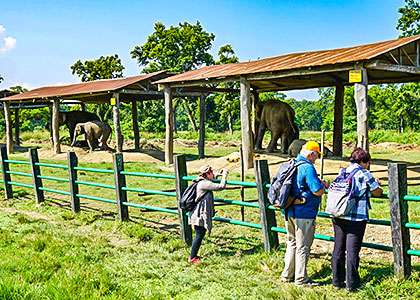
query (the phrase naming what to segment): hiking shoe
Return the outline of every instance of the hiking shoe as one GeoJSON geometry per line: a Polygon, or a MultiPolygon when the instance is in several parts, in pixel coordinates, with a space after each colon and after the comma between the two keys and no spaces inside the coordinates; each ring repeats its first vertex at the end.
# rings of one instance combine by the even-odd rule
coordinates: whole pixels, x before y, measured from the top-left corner
{"type": "Polygon", "coordinates": [[[281,282],[288,283],[294,282],[294,278],[292,278],[282,277],[281,280],[281,282]]]}
{"type": "Polygon", "coordinates": [[[359,289],[357,288],[351,288],[347,287],[346,290],[347,293],[355,293],[359,291],[359,289]]]}
{"type": "Polygon", "coordinates": [[[191,259],[190,255],[188,258],[188,262],[190,263],[197,264],[201,262],[200,257],[197,256],[191,259]]]}
{"type": "Polygon", "coordinates": [[[313,279],[308,279],[308,280],[302,283],[295,283],[295,285],[299,287],[299,286],[306,287],[313,287],[321,285],[319,284],[321,283],[311,280],[313,279]]]}
{"type": "Polygon", "coordinates": [[[333,284],[333,286],[335,290],[339,290],[345,288],[346,286],[344,282],[342,282],[336,285],[333,284]]]}

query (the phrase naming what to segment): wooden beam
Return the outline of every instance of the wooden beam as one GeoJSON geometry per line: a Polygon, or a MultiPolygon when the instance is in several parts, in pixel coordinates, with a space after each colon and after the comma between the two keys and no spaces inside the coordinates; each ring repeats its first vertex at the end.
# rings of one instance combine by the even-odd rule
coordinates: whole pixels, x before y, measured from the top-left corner
{"type": "MultiPolygon", "coordinates": [[[[207,92],[211,93],[211,92],[230,93],[240,93],[240,91],[239,89],[229,88],[225,88],[207,87],[190,87],[192,88],[179,89],[179,90],[180,93],[193,91],[196,92],[207,92]]],[[[178,89],[175,90],[177,93],[178,89]]]]}
{"type": "Polygon", "coordinates": [[[413,65],[414,66],[416,67],[416,65],[408,54],[403,47],[402,49],[401,47],[402,50],[409,60],[413,65]]]}
{"type": "Polygon", "coordinates": [[[205,117],[206,113],[205,102],[205,95],[201,93],[200,100],[200,111],[199,130],[199,139],[198,146],[199,158],[204,158],[205,156],[204,150],[205,144],[205,117]]]}
{"type": "Polygon", "coordinates": [[[246,79],[243,75],[240,80],[240,87],[241,91],[240,98],[240,103],[241,125],[242,139],[242,143],[244,158],[244,167],[246,170],[253,167],[253,158],[254,154],[253,150],[252,131],[250,119],[250,91],[249,84],[246,79]]]}
{"type": "Polygon", "coordinates": [[[419,67],[420,65],[420,48],[419,44],[420,42],[418,41],[415,42],[416,59],[416,67],[419,67]]]}
{"type": "Polygon", "coordinates": [[[119,93],[113,93],[113,98],[115,98],[115,105],[113,105],[113,119],[115,135],[116,143],[116,147],[117,153],[121,153],[123,149],[123,140],[120,123],[120,119],[119,106],[120,106],[119,93]]]}
{"type": "Polygon", "coordinates": [[[402,65],[403,64],[402,53],[401,48],[398,48],[398,53],[399,61],[399,65],[402,65]]]}
{"type": "Polygon", "coordinates": [[[135,101],[133,101],[131,102],[132,106],[132,112],[133,130],[134,138],[135,150],[139,150],[140,148],[140,142],[139,131],[137,115],[138,113],[137,106],[137,102],[135,101]]]}
{"type": "Polygon", "coordinates": [[[60,100],[58,99],[54,99],[53,103],[52,116],[52,133],[54,149],[54,154],[58,154],[61,153],[60,139],[59,136],[59,110],[60,100]]]}
{"type": "Polygon", "coordinates": [[[368,83],[367,72],[365,68],[359,68],[362,72],[362,82],[358,83],[355,83],[354,88],[354,95],[356,104],[357,112],[357,127],[358,139],[357,146],[362,147],[366,150],[369,151],[368,126],[368,83]]]}
{"type": "Polygon", "coordinates": [[[376,61],[376,62],[366,65],[366,68],[372,70],[380,70],[392,72],[400,72],[418,75],[420,74],[420,67],[409,66],[405,65],[398,65],[379,63],[381,62],[376,61]]]}
{"type": "Polygon", "coordinates": [[[344,96],[344,85],[340,83],[336,85],[335,93],[334,110],[334,121],[333,144],[333,151],[334,155],[341,157],[343,152],[342,153],[343,148],[342,144],[343,140],[343,118],[344,96]]]}
{"type": "Polygon", "coordinates": [[[166,165],[174,163],[173,162],[173,134],[174,130],[173,117],[172,91],[172,89],[165,85],[164,89],[165,109],[165,121],[166,127],[165,150],[165,163],[166,165]]]}
{"type": "Polygon", "coordinates": [[[4,102],[4,110],[6,126],[6,140],[7,154],[9,154],[13,153],[14,150],[13,145],[13,134],[11,117],[10,106],[9,102],[4,102]]]}
{"type": "Polygon", "coordinates": [[[19,112],[19,108],[16,108],[14,109],[15,117],[14,127],[15,131],[15,142],[17,146],[20,146],[20,129],[19,112]]]}

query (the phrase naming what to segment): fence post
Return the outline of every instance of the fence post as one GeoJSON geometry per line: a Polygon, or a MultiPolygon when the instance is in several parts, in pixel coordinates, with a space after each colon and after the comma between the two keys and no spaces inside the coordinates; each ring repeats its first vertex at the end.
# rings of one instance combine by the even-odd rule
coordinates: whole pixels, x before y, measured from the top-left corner
{"type": "Polygon", "coordinates": [[[192,241],[192,229],[188,222],[187,212],[183,210],[179,207],[179,201],[181,198],[183,193],[188,186],[187,181],[182,179],[182,177],[187,175],[186,159],[184,155],[174,155],[175,179],[176,190],[177,198],[177,204],[179,215],[179,219],[181,240],[187,244],[187,245],[191,245],[192,241]]]}
{"type": "Polygon", "coordinates": [[[74,168],[78,166],[78,159],[74,152],[67,152],[68,169],[69,175],[69,187],[71,196],[71,203],[72,211],[77,214],[80,210],[80,198],[76,195],[80,193],[79,192],[78,184],[76,183],[77,177],[77,170],[74,168]]]}
{"type": "Polygon", "coordinates": [[[268,209],[269,204],[267,194],[268,189],[265,185],[270,183],[270,178],[267,160],[254,160],[255,172],[257,187],[261,221],[263,237],[264,247],[266,252],[269,252],[274,249],[278,247],[279,243],[278,236],[277,232],[272,231],[270,227],[276,227],[276,221],[275,214],[274,210],[268,209]]]}
{"type": "Polygon", "coordinates": [[[5,161],[8,160],[7,150],[6,146],[2,146],[0,150],[1,156],[1,163],[3,178],[4,185],[5,197],[7,199],[13,198],[13,195],[12,186],[7,182],[11,181],[11,177],[9,173],[7,173],[9,170],[9,163],[5,161]]]}
{"type": "Polygon", "coordinates": [[[41,175],[40,168],[37,164],[39,161],[37,150],[36,148],[31,148],[29,153],[30,155],[30,159],[32,175],[35,194],[35,199],[37,204],[44,202],[44,192],[39,188],[43,187],[41,178],[37,177],[41,175]]]}
{"type": "Polygon", "coordinates": [[[407,165],[403,163],[388,163],[389,189],[390,212],[392,241],[393,246],[394,264],[394,270],[397,275],[405,278],[409,276],[411,272],[411,258],[407,253],[407,251],[410,247],[410,238],[409,229],[404,226],[408,221],[408,207],[407,202],[403,199],[407,192],[407,165]]]}
{"type": "Polygon", "coordinates": [[[125,175],[120,173],[124,170],[123,153],[113,153],[114,176],[116,191],[116,196],[118,211],[118,216],[121,221],[125,221],[129,219],[128,211],[128,207],[123,203],[127,201],[127,192],[121,188],[126,186],[125,175]]]}

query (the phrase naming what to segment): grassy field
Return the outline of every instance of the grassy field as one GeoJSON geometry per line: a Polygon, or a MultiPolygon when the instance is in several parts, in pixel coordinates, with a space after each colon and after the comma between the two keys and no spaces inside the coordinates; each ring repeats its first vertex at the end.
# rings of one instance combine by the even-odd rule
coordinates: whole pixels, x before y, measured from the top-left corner
{"type": "MultiPolygon", "coordinates": [[[[118,222],[115,205],[82,199],[82,211],[78,215],[71,212],[69,196],[47,193],[46,203],[35,205],[32,189],[14,187],[14,199],[0,201],[0,248],[2,259],[0,263],[0,299],[318,299],[419,299],[420,260],[413,257],[413,274],[408,280],[401,280],[393,275],[392,259],[385,251],[373,250],[371,255],[362,256],[360,271],[365,288],[358,293],[349,295],[343,291],[335,291],[331,284],[330,251],[320,248],[311,255],[308,268],[309,276],[324,284],[314,289],[299,288],[280,282],[280,275],[284,265],[285,235],[279,234],[280,248],[271,253],[264,253],[261,230],[221,223],[216,223],[211,237],[206,237],[200,250],[203,262],[197,266],[185,262],[190,249],[179,240],[177,215],[130,208],[130,222],[118,222]]],[[[127,186],[159,190],[174,189],[173,180],[127,177],[127,186]]],[[[176,208],[175,198],[161,196],[139,196],[135,193],[129,193],[129,202],[169,208],[176,208]]],[[[125,170],[153,173],[169,173],[162,170],[162,165],[153,163],[126,163],[125,170]]],[[[389,209],[386,199],[372,199],[372,218],[389,220],[389,209]]],[[[113,175],[79,171],[79,180],[113,185],[113,175]]],[[[115,190],[81,186],[80,193],[115,200],[115,190]]],[[[217,217],[241,220],[240,208],[236,206],[216,206],[217,217]]],[[[332,235],[331,221],[323,218],[317,218],[317,233],[332,235]]],[[[245,207],[245,221],[260,223],[259,210],[245,207]]],[[[67,178],[67,170],[42,168],[43,175],[67,178]]],[[[68,183],[44,180],[44,187],[68,191],[68,183]]],[[[226,190],[216,193],[217,198],[239,199],[239,190],[226,190]]],[[[420,223],[420,206],[414,203],[410,205],[410,221],[420,223]]],[[[404,157],[404,153],[382,152],[373,154],[381,159],[404,157]]],[[[112,169],[112,163],[80,163],[85,167],[112,169]]],[[[12,175],[12,180],[32,185],[31,178],[12,175]]],[[[13,165],[11,170],[30,173],[29,167],[25,165],[13,165]]],[[[247,200],[257,199],[256,190],[246,189],[245,194],[247,200]]],[[[226,156],[226,148],[211,149],[213,156],[226,156]]],[[[174,150],[194,156],[197,149],[186,148],[174,150]]],[[[413,249],[420,249],[420,240],[412,239],[413,249]]],[[[419,195],[420,191],[417,187],[410,187],[410,193],[419,195]]],[[[284,227],[283,217],[278,216],[278,227],[284,227]]],[[[408,158],[415,162],[420,161],[420,155],[408,158]]],[[[239,174],[230,174],[230,179],[239,180],[239,174]]],[[[51,163],[66,164],[66,162],[50,160],[51,163]]],[[[254,181],[253,176],[247,176],[247,181],[254,181]]],[[[0,198],[5,198],[2,189],[0,198]]],[[[325,240],[322,245],[331,245],[325,240]]]]}

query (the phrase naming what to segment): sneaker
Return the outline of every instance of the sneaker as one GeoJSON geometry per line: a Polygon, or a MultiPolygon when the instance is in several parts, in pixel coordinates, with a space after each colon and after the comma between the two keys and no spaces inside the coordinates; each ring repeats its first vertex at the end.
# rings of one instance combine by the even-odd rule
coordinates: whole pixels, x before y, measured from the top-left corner
{"type": "Polygon", "coordinates": [[[357,288],[351,288],[347,287],[346,290],[347,293],[355,293],[359,291],[359,289],[357,288]]]}
{"type": "Polygon", "coordinates": [[[190,255],[188,258],[188,262],[190,263],[197,264],[201,262],[200,257],[197,256],[191,259],[190,255]]]}
{"type": "Polygon", "coordinates": [[[339,290],[345,288],[346,286],[344,282],[342,282],[336,285],[333,284],[333,286],[335,290],[339,290]]]}
{"type": "Polygon", "coordinates": [[[313,287],[321,285],[319,284],[321,283],[311,280],[313,279],[308,279],[308,280],[302,283],[295,283],[296,286],[309,287],[313,287]]]}
{"type": "Polygon", "coordinates": [[[281,282],[287,283],[294,282],[294,278],[292,278],[282,277],[281,280],[281,282]]]}

